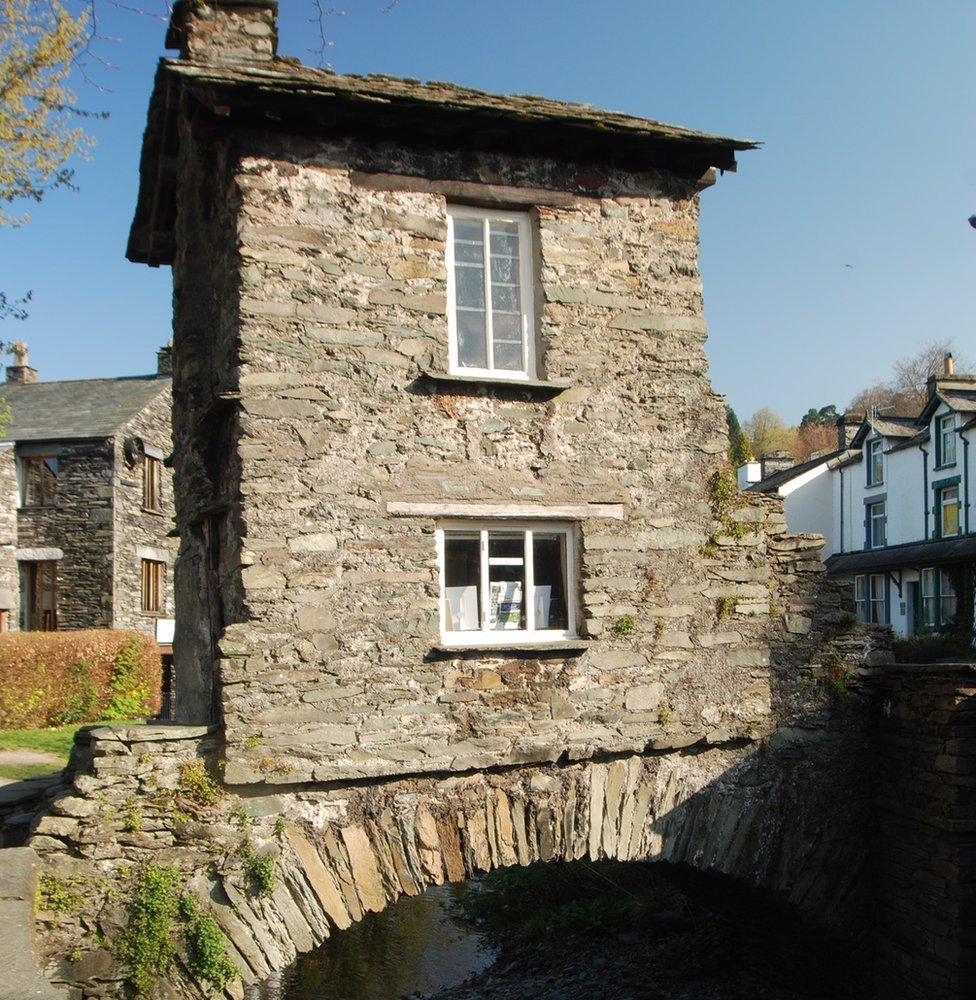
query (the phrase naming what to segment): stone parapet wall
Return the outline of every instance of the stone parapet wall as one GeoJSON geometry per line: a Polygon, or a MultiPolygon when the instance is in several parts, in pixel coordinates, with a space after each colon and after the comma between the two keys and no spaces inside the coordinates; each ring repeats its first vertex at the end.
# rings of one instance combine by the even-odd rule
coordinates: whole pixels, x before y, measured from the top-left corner
{"type": "Polygon", "coordinates": [[[954,1000],[976,996],[976,705],[976,666],[968,664],[888,667],[875,679],[880,694],[875,747],[878,757],[876,880],[879,894],[876,957],[879,996],[924,1000],[936,997],[954,1000]]]}
{"type": "MultiPolygon", "coordinates": [[[[861,767],[867,756],[857,733],[813,734],[802,729],[785,730],[757,746],[733,744],[604,760],[399,780],[357,788],[255,789],[240,797],[227,790],[201,801],[199,762],[215,773],[215,736],[198,727],[154,727],[94,729],[77,746],[69,782],[36,824],[31,844],[42,860],[42,872],[75,898],[64,910],[37,913],[43,959],[51,980],[83,989],[85,997],[118,997],[126,972],[117,960],[117,943],[126,926],[135,882],[147,862],[178,868],[181,890],[190,893],[221,927],[228,954],[246,983],[262,980],[329,936],[402,896],[502,866],[574,859],[664,860],[734,877],[782,896],[838,932],[856,939],[866,928],[860,880],[866,861],[867,792],[861,767]],[[261,888],[249,873],[248,857],[269,857],[274,884],[261,888]]],[[[157,996],[205,996],[181,950],[157,996]]],[[[226,995],[240,997],[239,982],[226,995]]]]}
{"type": "Polygon", "coordinates": [[[0,448],[0,611],[6,611],[6,629],[11,630],[19,629],[20,586],[18,569],[15,552],[17,545],[17,512],[19,505],[16,452],[13,444],[2,444],[0,448]]]}

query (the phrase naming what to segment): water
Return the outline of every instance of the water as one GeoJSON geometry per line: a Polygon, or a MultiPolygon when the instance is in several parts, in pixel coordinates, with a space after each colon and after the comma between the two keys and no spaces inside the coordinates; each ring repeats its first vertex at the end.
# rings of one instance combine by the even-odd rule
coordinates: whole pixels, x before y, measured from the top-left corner
{"type": "Polygon", "coordinates": [[[417,993],[425,995],[459,984],[472,975],[486,969],[498,955],[478,934],[453,920],[451,908],[463,894],[477,890],[471,884],[433,887],[420,896],[404,898],[380,913],[367,915],[363,921],[336,935],[316,950],[300,957],[292,966],[263,983],[245,990],[246,1000],[394,1000],[417,993]]]}

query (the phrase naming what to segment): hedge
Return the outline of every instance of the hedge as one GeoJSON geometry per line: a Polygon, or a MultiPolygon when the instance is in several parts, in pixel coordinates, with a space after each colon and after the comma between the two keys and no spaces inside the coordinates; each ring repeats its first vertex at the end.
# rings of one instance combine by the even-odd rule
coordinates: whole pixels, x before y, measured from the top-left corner
{"type": "Polygon", "coordinates": [[[108,629],[55,632],[0,633],[0,729],[22,729],[137,718],[158,713],[161,701],[162,666],[158,648],[152,640],[139,633],[108,629]]]}

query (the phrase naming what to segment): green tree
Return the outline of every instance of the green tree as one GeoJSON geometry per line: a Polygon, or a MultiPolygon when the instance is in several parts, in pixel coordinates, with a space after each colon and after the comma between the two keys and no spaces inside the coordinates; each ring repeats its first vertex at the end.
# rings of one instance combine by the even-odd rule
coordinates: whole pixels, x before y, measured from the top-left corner
{"type": "Polygon", "coordinates": [[[787,426],[781,417],[768,407],[762,407],[745,423],[744,429],[750,441],[752,454],[758,457],[777,451],[784,451],[792,453],[795,451],[797,432],[796,428],[787,426]]]}
{"type": "Polygon", "coordinates": [[[751,454],[749,441],[742,429],[737,416],[731,406],[726,405],[726,416],[728,428],[729,441],[728,458],[733,467],[737,468],[749,460],[751,454]]]}

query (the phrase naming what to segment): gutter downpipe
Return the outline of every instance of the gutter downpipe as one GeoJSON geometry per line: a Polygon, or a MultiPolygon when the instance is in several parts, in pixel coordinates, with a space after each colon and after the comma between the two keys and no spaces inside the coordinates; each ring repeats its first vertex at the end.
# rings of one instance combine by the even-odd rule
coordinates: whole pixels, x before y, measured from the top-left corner
{"type": "Polygon", "coordinates": [[[928,505],[928,451],[920,446],[920,451],[923,457],[923,499],[924,521],[924,540],[928,541],[929,535],[929,515],[930,511],[928,505]]]}
{"type": "Polygon", "coordinates": [[[970,503],[969,480],[969,440],[963,433],[962,427],[957,430],[963,444],[963,482],[965,497],[965,505],[964,509],[965,523],[965,534],[970,534],[970,503]]]}
{"type": "Polygon", "coordinates": [[[840,532],[840,553],[844,553],[845,549],[845,539],[844,532],[845,528],[844,505],[844,468],[839,468],[840,479],[839,483],[840,497],[840,522],[839,526],[840,532]]]}

